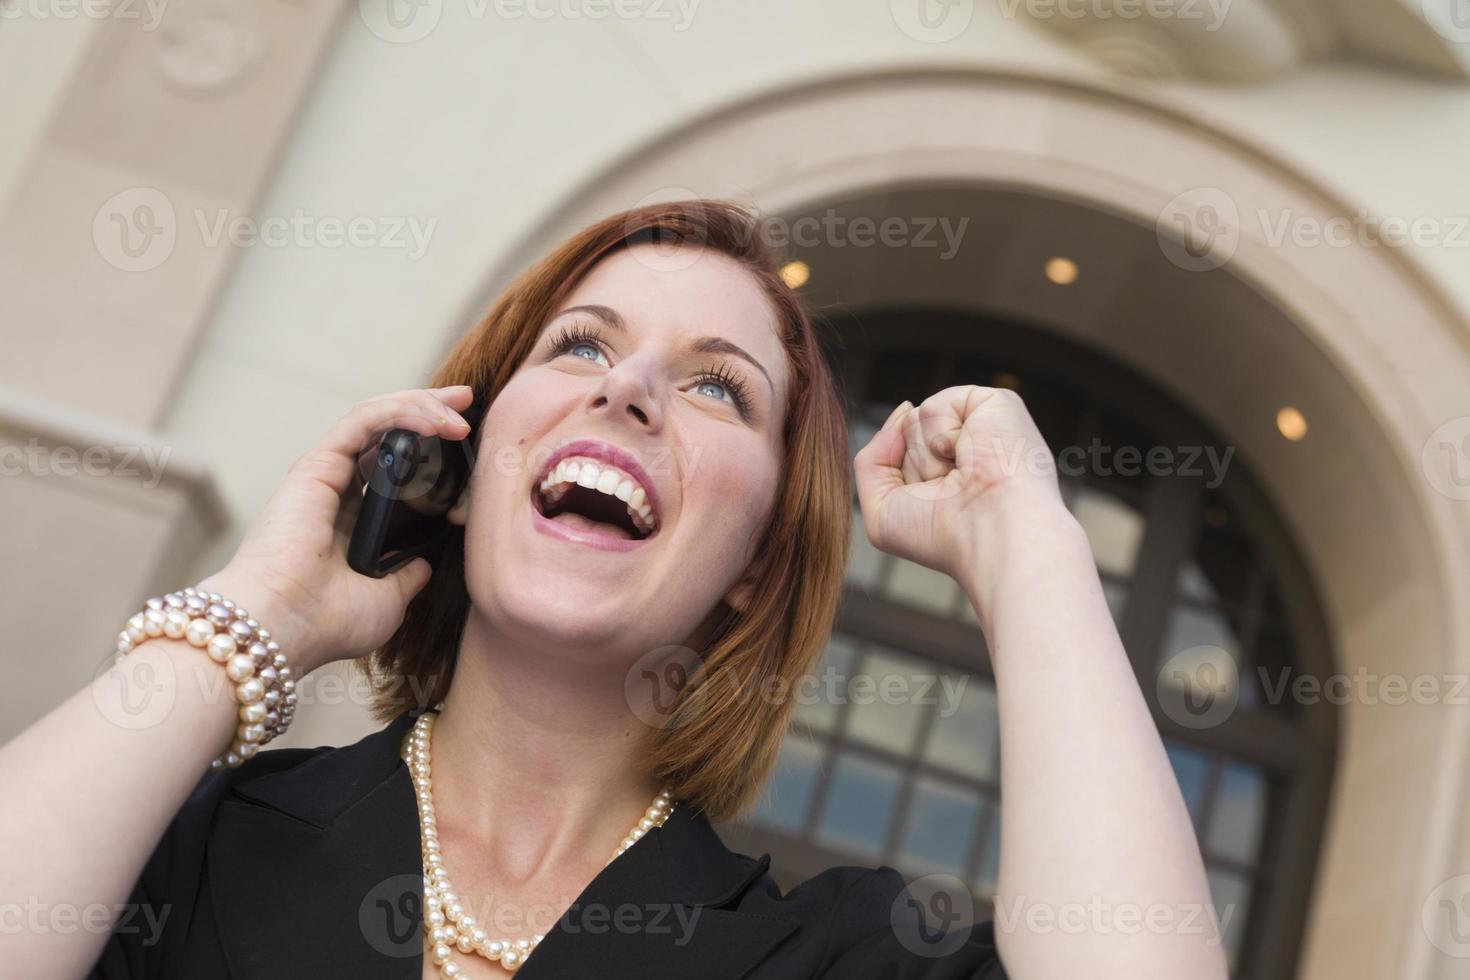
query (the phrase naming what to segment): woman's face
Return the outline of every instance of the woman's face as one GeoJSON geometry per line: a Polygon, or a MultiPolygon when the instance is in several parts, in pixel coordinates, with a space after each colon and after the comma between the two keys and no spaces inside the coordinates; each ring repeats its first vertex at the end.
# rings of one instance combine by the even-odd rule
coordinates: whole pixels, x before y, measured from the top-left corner
{"type": "Polygon", "coordinates": [[[747,593],[742,581],[773,503],[780,472],[789,369],[771,305],[756,280],[733,259],[714,252],[638,244],[604,259],[584,278],[540,332],[533,350],[486,411],[473,481],[452,518],[466,523],[466,579],[475,610],[498,630],[548,650],[563,648],[594,662],[625,662],[659,646],[694,642],[725,602],[740,609],[747,593]]]}

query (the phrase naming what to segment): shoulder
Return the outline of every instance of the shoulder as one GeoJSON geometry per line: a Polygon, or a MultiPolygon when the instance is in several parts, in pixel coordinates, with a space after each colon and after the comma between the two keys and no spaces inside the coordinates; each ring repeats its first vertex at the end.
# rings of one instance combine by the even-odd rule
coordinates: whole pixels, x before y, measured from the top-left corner
{"type": "Polygon", "coordinates": [[[206,829],[212,822],[221,804],[239,795],[250,796],[257,785],[269,785],[273,778],[294,772],[307,763],[330,766],[333,758],[342,749],[330,746],[278,748],[262,750],[236,767],[206,771],[176,814],[167,831],[168,836],[206,829]]]}
{"type": "Polygon", "coordinates": [[[240,787],[277,773],[289,772],[309,760],[325,755],[329,747],[263,750],[236,768],[205,771],[160,836],[131,890],[123,912],[88,976],[90,980],[137,980],[166,975],[184,954],[183,942],[207,907],[205,876],[206,852],[222,806],[236,794],[240,787]]]}
{"type": "Polygon", "coordinates": [[[898,870],[888,867],[840,866],[824,870],[783,892],[771,874],[765,874],[741,897],[740,910],[796,918],[799,928],[786,948],[786,956],[799,958],[801,968],[818,977],[862,978],[866,977],[971,978],[978,980],[1006,980],[995,943],[993,922],[974,918],[974,902],[968,891],[961,892],[960,880],[947,876],[931,876],[908,883],[898,870]]]}
{"type": "Polygon", "coordinates": [[[264,749],[236,767],[205,771],[166,828],[141,876],[141,883],[157,894],[189,892],[202,867],[206,845],[221,818],[221,808],[236,804],[264,805],[316,823],[321,811],[348,806],[389,769],[387,763],[397,761],[392,745],[394,730],[403,726],[399,721],[346,746],[282,747],[264,749]]]}

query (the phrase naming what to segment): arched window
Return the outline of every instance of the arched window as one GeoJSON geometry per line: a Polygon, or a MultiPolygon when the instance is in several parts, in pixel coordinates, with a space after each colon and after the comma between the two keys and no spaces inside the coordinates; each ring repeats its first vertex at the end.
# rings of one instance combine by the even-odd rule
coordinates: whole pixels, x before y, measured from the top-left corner
{"type": "MultiPolygon", "coordinates": [[[[1330,704],[1293,702],[1291,682],[1302,674],[1327,675],[1331,661],[1326,626],[1304,567],[1243,460],[1173,397],[1106,356],[1034,326],[996,321],[967,314],[904,309],[870,311],[843,321],[831,354],[848,387],[853,451],[864,445],[894,405],[961,382],[1010,387],[1020,392],[1055,455],[1066,504],[1086,530],[1115,621],[1157,721],[1199,836],[1234,975],[1259,980],[1290,977],[1294,972],[1333,766],[1335,726],[1330,704]],[[1196,689],[1204,669],[1217,701],[1203,701],[1196,689]]],[[[794,882],[835,864],[892,865],[911,877],[945,871],[968,882],[982,911],[992,915],[1000,830],[998,731],[993,677],[974,612],[953,579],[874,550],[865,538],[855,501],[847,590],[834,635],[813,683],[798,691],[798,707],[767,797],[748,819],[725,829],[733,847],[772,855],[776,877],[794,882]]]]}

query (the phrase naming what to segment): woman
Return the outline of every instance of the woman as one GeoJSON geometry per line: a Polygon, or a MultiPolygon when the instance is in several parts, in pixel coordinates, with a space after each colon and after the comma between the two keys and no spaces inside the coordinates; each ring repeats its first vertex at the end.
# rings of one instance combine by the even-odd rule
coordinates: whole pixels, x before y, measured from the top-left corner
{"type": "Polygon", "coordinates": [[[200,586],[238,603],[270,631],[297,678],[332,660],[369,655],[381,730],[346,748],[267,750],[201,776],[245,714],[211,679],[220,668],[181,638],[125,642],[116,670],[167,693],[168,711],[149,725],[117,725],[121,686],[98,682],[22,733],[0,752],[4,839],[25,844],[6,859],[5,895],[36,906],[104,909],[86,931],[34,928],[0,937],[0,958],[20,977],[234,976],[811,977],[1221,978],[1226,973],[1189,817],[1108,612],[1084,534],[1061,503],[1050,455],[1020,400],[1010,391],[961,385],[900,406],[854,460],[864,530],[876,547],[954,576],[977,609],[994,665],[1000,700],[1005,828],[995,922],[956,930],[945,902],[919,902],[894,869],[834,868],[782,894],[761,860],[729,852],[709,826],[748,805],[766,779],[793,703],[783,693],[814,664],[832,626],[849,527],[849,467],[841,403],[806,318],[747,212],[720,201],[656,205],[613,216],[578,234],[517,281],[444,362],[432,387],[361,402],[294,464],[227,566],[200,586]],[[374,580],[350,572],[332,538],[341,503],[355,493],[359,451],[389,426],[460,440],[475,391],[489,396],[471,482],[449,516],[457,530],[442,553],[374,580]]]}

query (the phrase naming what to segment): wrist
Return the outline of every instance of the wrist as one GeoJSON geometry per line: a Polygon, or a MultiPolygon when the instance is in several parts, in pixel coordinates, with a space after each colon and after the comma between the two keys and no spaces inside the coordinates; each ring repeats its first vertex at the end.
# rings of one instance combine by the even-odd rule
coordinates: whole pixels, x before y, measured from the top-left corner
{"type": "Polygon", "coordinates": [[[316,661],[310,619],[292,600],[257,576],[227,567],[200,582],[196,588],[202,591],[215,592],[243,608],[264,628],[268,630],[287,658],[297,677],[303,676],[316,661]]]}
{"type": "Polygon", "coordinates": [[[1069,559],[1085,560],[1091,568],[1092,555],[1085,531],[1058,495],[1022,488],[1015,490],[1002,489],[982,507],[962,540],[960,574],[956,576],[983,624],[987,624],[1001,582],[1014,583],[1069,559]]]}

